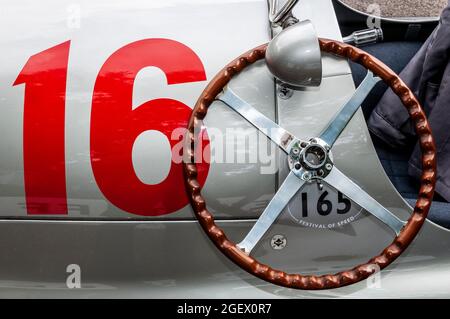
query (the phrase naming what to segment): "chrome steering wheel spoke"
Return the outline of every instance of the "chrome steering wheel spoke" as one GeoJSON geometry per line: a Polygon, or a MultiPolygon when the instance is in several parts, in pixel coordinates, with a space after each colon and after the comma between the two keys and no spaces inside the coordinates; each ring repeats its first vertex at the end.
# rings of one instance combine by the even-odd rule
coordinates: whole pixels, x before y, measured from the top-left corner
{"type": "Polygon", "coordinates": [[[381,79],[370,71],[368,71],[366,76],[359,86],[356,90],[352,97],[347,101],[341,109],[329,123],[323,131],[319,137],[331,147],[332,147],[335,142],[345,128],[367,96],[373,88],[381,79]]]}
{"type": "Polygon", "coordinates": [[[248,234],[237,246],[247,254],[249,254],[275,221],[289,202],[297,193],[301,189],[305,183],[302,179],[298,177],[294,171],[291,171],[278,190],[266,208],[248,234]]]}
{"type": "Polygon", "coordinates": [[[239,114],[246,120],[280,147],[285,152],[289,155],[290,148],[294,143],[300,141],[295,136],[258,111],[238,96],[227,86],[222,93],[218,95],[216,99],[221,101],[227,105],[239,114]]]}
{"type": "Polygon", "coordinates": [[[406,222],[401,220],[372,197],[338,169],[334,166],[327,176],[323,180],[331,186],[340,191],[349,198],[389,227],[398,235],[406,222]]]}
{"type": "MultiPolygon", "coordinates": [[[[323,153],[327,154],[348,123],[372,89],[381,79],[369,71],[365,78],[352,96],[330,122],[319,137],[308,142],[301,141],[292,134],[267,117],[243,100],[228,87],[216,98],[224,103],[239,114],[246,120],[281,148],[286,153],[292,157],[291,150],[294,145],[303,144],[308,145],[312,142],[316,148],[323,144],[323,153]]],[[[243,240],[236,246],[249,254],[275,221],[289,202],[306,182],[300,176],[304,173],[309,176],[308,172],[316,172],[315,168],[307,168],[309,162],[304,159],[296,164],[304,167],[294,170],[291,166],[291,171],[253,227],[243,240]]],[[[405,223],[379,203],[333,165],[330,158],[329,165],[331,170],[322,179],[331,186],[340,191],[360,206],[392,229],[398,236],[405,223]]],[[[324,168],[327,161],[323,160],[324,168]]],[[[325,159],[329,155],[324,155],[325,159]]]]}

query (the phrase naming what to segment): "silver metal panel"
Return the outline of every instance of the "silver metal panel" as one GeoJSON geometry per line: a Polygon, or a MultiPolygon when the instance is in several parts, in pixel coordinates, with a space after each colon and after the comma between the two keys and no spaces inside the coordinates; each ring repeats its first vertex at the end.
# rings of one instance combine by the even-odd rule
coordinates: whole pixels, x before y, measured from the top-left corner
{"type": "MultiPolygon", "coordinates": [[[[260,215],[275,193],[276,175],[278,166],[277,155],[282,151],[263,134],[235,111],[221,101],[214,101],[210,107],[204,123],[211,141],[211,149],[223,150],[222,154],[214,155],[202,193],[208,202],[208,207],[217,217],[254,218],[260,215]]],[[[264,61],[258,61],[244,72],[233,79],[229,86],[236,94],[253,108],[272,121],[275,119],[273,78],[265,65],[264,61]]],[[[187,213],[180,216],[193,218],[190,208],[185,210],[187,213]]]]}
{"type": "MultiPolygon", "coordinates": [[[[379,285],[374,285],[373,278],[351,286],[332,290],[318,291],[298,291],[273,285],[249,275],[223,256],[209,240],[196,222],[114,222],[0,221],[0,262],[1,268],[0,297],[83,298],[193,298],[233,298],[340,297],[349,298],[450,297],[450,285],[449,232],[427,222],[416,241],[395,263],[381,273],[379,285]],[[81,289],[67,289],[66,282],[68,275],[65,268],[70,264],[78,264],[81,268],[81,289]]],[[[297,241],[307,240],[308,251],[303,250],[290,239],[285,250],[273,251],[267,240],[254,252],[265,261],[275,263],[281,261],[289,271],[315,272],[319,270],[334,272],[354,264],[356,258],[364,261],[365,256],[380,251],[383,247],[374,243],[374,238],[367,233],[366,253],[361,245],[342,253],[340,247],[354,245],[364,234],[341,234],[346,240],[329,244],[323,251],[316,242],[324,234],[315,230],[314,235],[302,238],[295,235],[303,231],[297,227],[287,227],[282,230],[286,236],[297,241]],[[305,260],[305,253],[314,252],[313,260],[305,260]]],[[[241,238],[253,223],[244,221],[221,223],[232,239],[241,238]]]]}
{"type": "MultiPolygon", "coordinates": [[[[24,87],[11,85],[30,56],[64,41],[71,40],[69,58],[67,81],[65,149],[67,194],[69,210],[67,218],[109,218],[116,219],[145,218],[117,208],[103,194],[96,183],[90,159],[90,134],[92,94],[97,74],[105,61],[113,52],[134,41],[152,38],[164,38],[177,41],[189,47],[198,55],[206,71],[207,81],[169,85],[163,72],[155,67],[141,69],[133,85],[133,108],[156,98],[172,98],[192,107],[208,81],[227,63],[243,52],[269,41],[269,23],[267,19],[267,4],[265,0],[220,1],[186,0],[156,1],[141,0],[133,1],[123,0],[112,2],[108,0],[89,1],[53,0],[39,1],[24,0],[20,1],[6,1],[2,4],[0,26],[4,31],[0,40],[2,55],[0,62],[0,151],[0,216],[15,217],[27,217],[24,189],[23,156],[23,123],[24,87]]],[[[239,207],[257,198],[262,198],[262,205],[267,203],[274,191],[275,183],[274,174],[261,175],[258,164],[217,165],[212,163],[207,183],[208,193],[218,200],[213,204],[219,216],[256,216],[262,210],[239,207]],[[230,175],[220,174],[226,170],[230,175]],[[240,196],[240,204],[235,202],[240,196]]],[[[273,79],[263,66],[256,66],[246,74],[245,82],[235,81],[236,91],[269,117],[274,118],[274,96],[273,79]]],[[[133,157],[136,174],[150,170],[168,173],[168,143],[154,143],[151,136],[140,136],[141,147],[134,148],[133,157]],[[153,159],[148,166],[148,157],[153,159]]],[[[221,111],[213,108],[208,118],[210,125],[218,127],[241,128],[246,126],[245,121],[236,120],[236,115],[229,111],[221,111]]],[[[194,218],[186,200],[186,207],[170,214],[152,218],[175,219],[194,218]]],[[[164,180],[166,176],[150,174],[139,175],[141,180],[156,179],[164,180]]],[[[238,146],[237,152],[252,153],[256,146],[254,142],[245,148],[238,146]]],[[[181,179],[175,187],[184,187],[181,179]]],[[[171,120],[168,113],[167,121],[171,120]]]]}
{"type": "MultiPolygon", "coordinates": [[[[428,222],[408,250],[392,265],[381,273],[380,286],[370,286],[370,280],[336,290],[311,292],[286,289],[262,281],[246,273],[225,258],[208,239],[196,221],[54,221],[0,220],[0,297],[135,297],[140,298],[233,297],[237,298],[306,297],[450,297],[450,232],[428,222]],[[66,267],[77,263],[81,268],[81,289],[68,289],[66,267]]],[[[83,198],[99,211],[93,215],[100,216],[108,204],[94,187],[92,173],[87,159],[88,127],[90,96],[84,92],[86,87],[91,88],[101,62],[113,51],[130,40],[151,36],[179,36],[201,52],[209,78],[229,60],[268,37],[266,0],[238,2],[189,2],[189,6],[170,2],[124,1],[112,6],[110,1],[84,2],[87,26],[96,27],[97,36],[90,36],[95,28],[74,31],[72,52],[79,60],[71,60],[70,69],[84,75],[81,79],[69,80],[68,89],[72,97],[68,104],[68,118],[74,119],[67,129],[67,158],[73,161],[68,169],[69,195],[76,201],[83,198]],[[251,29],[248,38],[240,37],[242,28],[251,29]],[[104,46],[99,46],[98,40],[108,39],[104,46]],[[163,19],[151,19],[150,12],[163,19]],[[159,29],[163,20],[165,29],[159,29]],[[90,183],[84,184],[87,175],[90,183]]],[[[330,230],[321,230],[298,226],[286,212],[253,252],[261,261],[291,272],[314,273],[336,272],[366,261],[370,257],[380,252],[392,239],[391,232],[373,217],[363,216],[350,224],[330,230]],[[289,240],[285,249],[274,251],[270,246],[270,237],[281,233],[289,240]]],[[[61,1],[45,2],[55,10],[29,0],[26,8],[9,2],[2,20],[13,33],[1,38],[0,43],[5,58],[0,75],[0,87],[9,87],[16,76],[17,68],[29,55],[67,38],[61,16],[66,4],[61,1]],[[13,21],[19,17],[17,13],[26,22],[23,26],[13,21]]],[[[324,71],[329,69],[320,88],[296,91],[290,100],[278,100],[279,124],[301,138],[316,136],[355,90],[347,62],[331,57],[324,57],[324,71]]],[[[362,114],[359,110],[334,146],[334,163],[377,200],[403,219],[408,217],[410,209],[392,187],[383,171],[369,137],[362,114]]],[[[253,208],[253,215],[262,210],[271,198],[273,175],[267,174],[263,181],[257,173],[259,166],[212,166],[204,197],[218,199],[210,204],[219,212],[245,215],[253,208]]],[[[21,148],[21,110],[11,105],[22,105],[23,101],[9,88],[3,96],[9,104],[2,111],[1,125],[3,137],[9,137],[2,144],[2,181],[11,186],[8,197],[2,198],[2,203],[13,203],[4,214],[21,207],[17,202],[23,203],[21,148]]],[[[246,101],[268,117],[274,119],[273,83],[265,85],[270,76],[261,64],[235,81],[233,89],[246,101]]],[[[340,35],[330,1],[326,0],[300,1],[298,17],[312,19],[320,36],[338,39],[340,35]]],[[[252,127],[237,114],[222,104],[217,102],[211,107],[217,117],[206,118],[206,125],[219,127],[229,120],[237,127],[252,127]]],[[[245,236],[255,221],[220,222],[230,239],[237,242],[245,236]]],[[[196,83],[176,89],[174,97],[192,106],[205,83],[196,83]]],[[[136,103],[160,96],[160,91],[141,96],[136,103]]],[[[280,182],[288,165],[283,160],[280,182]]]]}

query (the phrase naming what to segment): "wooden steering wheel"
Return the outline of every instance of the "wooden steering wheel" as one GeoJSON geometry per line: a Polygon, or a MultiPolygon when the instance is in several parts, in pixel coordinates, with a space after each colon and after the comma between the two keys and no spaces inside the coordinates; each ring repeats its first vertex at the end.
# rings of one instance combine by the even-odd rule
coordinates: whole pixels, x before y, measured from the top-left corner
{"type": "Polygon", "coordinates": [[[188,126],[188,132],[185,138],[186,145],[184,168],[187,191],[195,214],[203,229],[221,252],[246,271],[264,280],[285,287],[301,289],[327,289],[345,286],[366,279],[378,269],[383,269],[395,260],[408,246],[418,233],[426,218],[432,201],[436,179],[436,150],[431,130],[421,105],[406,84],[388,67],[376,58],[356,47],[329,39],[319,39],[320,47],[323,52],[331,53],[358,63],[370,71],[353,96],[329,124],[320,136],[307,141],[302,141],[267,118],[233,93],[227,86],[231,78],[256,61],[264,58],[267,44],[254,48],[231,62],[217,74],[201,94],[194,108],[188,126]],[[358,265],[351,269],[334,274],[316,276],[312,275],[290,274],[270,267],[259,262],[249,254],[253,248],[273,223],[292,197],[308,182],[319,179],[332,186],[340,191],[391,228],[396,236],[392,243],[379,254],[364,264],[358,265]],[[200,127],[212,102],[217,99],[221,100],[262,131],[288,155],[288,160],[291,171],[267,207],[243,241],[237,244],[229,240],[222,229],[215,224],[212,214],[208,211],[206,202],[201,193],[201,187],[197,177],[197,168],[195,160],[197,133],[196,127],[200,127]],[[334,166],[331,154],[331,147],[363,101],[366,95],[381,78],[399,97],[409,114],[417,134],[422,154],[422,168],[421,185],[413,213],[405,223],[380,204],[334,166]]]}

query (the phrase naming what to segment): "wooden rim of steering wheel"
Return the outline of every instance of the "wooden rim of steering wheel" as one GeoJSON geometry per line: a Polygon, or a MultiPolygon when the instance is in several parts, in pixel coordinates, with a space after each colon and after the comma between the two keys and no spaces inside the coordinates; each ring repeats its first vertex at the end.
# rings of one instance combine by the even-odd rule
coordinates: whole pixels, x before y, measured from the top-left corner
{"type": "Polygon", "coordinates": [[[262,279],[277,285],[291,288],[312,290],[336,288],[352,284],[367,278],[379,269],[385,268],[397,258],[408,246],[418,233],[426,218],[432,202],[436,179],[436,151],[432,133],[425,114],[420,104],[412,92],[396,73],[379,60],[364,51],[353,46],[332,40],[319,38],[320,47],[323,52],[331,53],[351,60],[363,66],[381,78],[398,96],[407,110],[413,123],[419,142],[422,154],[422,167],[421,184],[417,200],[412,214],[403,228],[390,245],[385,248],[379,255],[374,257],[364,264],[359,265],[351,269],[334,274],[316,276],[312,275],[290,274],[270,267],[261,263],[245,253],[227,238],[223,230],[217,226],[212,215],[206,207],[206,202],[201,193],[201,186],[197,179],[197,167],[195,163],[195,142],[197,138],[195,130],[205,117],[209,107],[216,97],[233,77],[247,67],[260,59],[264,58],[267,44],[262,45],[249,51],[232,61],[217,74],[201,94],[193,110],[188,126],[188,131],[185,138],[186,145],[184,167],[186,186],[189,198],[195,214],[203,229],[219,250],[235,263],[248,272],[262,279]]]}

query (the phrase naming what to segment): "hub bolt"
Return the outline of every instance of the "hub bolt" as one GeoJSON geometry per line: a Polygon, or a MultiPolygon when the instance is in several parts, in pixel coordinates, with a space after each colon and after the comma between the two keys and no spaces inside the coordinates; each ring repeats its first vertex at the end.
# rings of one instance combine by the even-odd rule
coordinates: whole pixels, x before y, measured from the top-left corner
{"type": "Polygon", "coordinates": [[[325,166],[325,167],[329,172],[331,170],[333,166],[331,165],[333,164],[327,163],[325,166]]]}
{"type": "Polygon", "coordinates": [[[311,178],[311,174],[309,172],[305,172],[302,176],[302,179],[305,181],[309,181],[311,178]]]}

